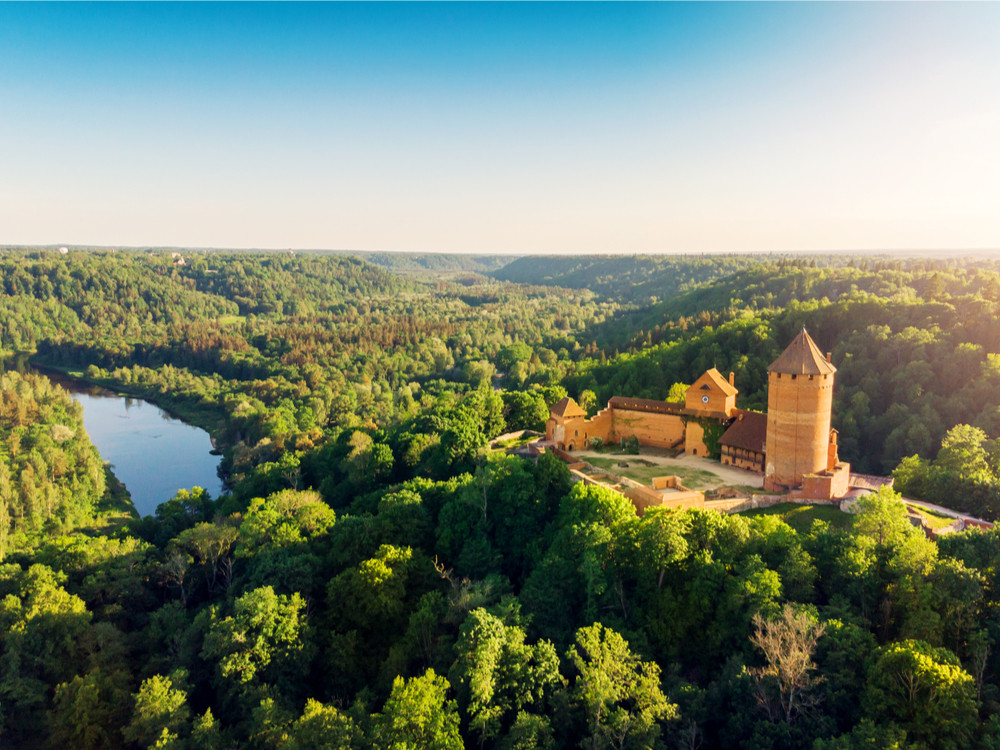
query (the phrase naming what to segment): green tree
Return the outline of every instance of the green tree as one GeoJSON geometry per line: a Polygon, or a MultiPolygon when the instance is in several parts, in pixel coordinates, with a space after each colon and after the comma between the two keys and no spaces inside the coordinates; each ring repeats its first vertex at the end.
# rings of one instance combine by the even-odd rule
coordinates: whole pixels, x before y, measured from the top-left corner
{"type": "Polygon", "coordinates": [[[661,721],[676,718],[678,708],[666,699],[660,685],[660,669],[656,663],[642,661],[632,653],[626,641],[615,631],[597,623],[577,631],[574,645],[568,650],[567,657],[577,672],[571,692],[572,700],[581,709],[586,721],[588,738],[584,745],[595,750],[601,748],[636,748],[653,746],[661,734],[661,721]]]}
{"type": "Polygon", "coordinates": [[[883,545],[894,544],[907,537],[914,530],[906,517],[906,508],[899,495],[886,486],[882,486],[874,493],[865,496],[858,500],[853,528],[854,534],[868,536],[877,544],[883,545]]]}
{"type": "Polygon", "coordinates": [[[956,475],[964,479],[982,475],[991,475],[987,451],[987,434],[982,430],[963,423],[949,429],[941,443],[941,448],[935,461],[935,466],[946,472],[956,475]]]}
{"type": "Polygon", "coordinates": [[[394,679],[390,695],[381,713],[373,717],[375,746],[389,750],[461,750],[463,745],[459,732],[459,717],[455,702],[447,699],[448,681],[429,668],[424,675],[404,680],[401,676],[394,679]]]}
{"type": "Polygon", "coordinates": [[[505,624],[501,619],[481,607],[471,611],[462,627],[455,650],[456,660],[449,674],[450,680],[456,687],[460,707],[467,716],[469,729],[480,739],[480,745],[496,742],[499,737],[510,730],[520,716],[522,723],[529,721],[522,714],[546,715],[551,696],[562,684],[557,653],[551,643],[543,640],[533,646],[525,645],[525,632],[519,627],[505,624]]]}
{"type": "Polygon", "coordinates": [[[522,342],[515,342],[515,343],[502,347],[497,356],[497,365],[506,372],[518,362],[527,362],[531,357],[533,352],[530,346],[522,342]]]}
{"type": "Polygon", "coordinates": [[[670,386],[667,396],[665,400],[671,403],[685,403],[687,390],[690,388],[690,385],[678,382],[677,382],[670,386]]]}
{"type": "Polygon", "coordinates": [[[231,551],[238,535],[237,528],[210,523],[200,523],[180,533],[175,540],[177,546],[187,551],[195,561],[201,565],[207,591],[211,593],[220,585],[224,588],[228,588],[232,575],[231,551]]]}
{"type": "Polygon", "coordinates": [[[134,705],[131,722],[124,728],[122,733],[125,739],[144,747],[153,746],[162,735],[177,738],[186,730],[190,717],[186,691],[177,686],[187,678],[181,673],[176,673],[169,676],[156,675],[143,681],[138,692],[134,697],[134,705]]]}
{"type": "Polygon", "coordinates": [[[544,430],[546,421],[549,417],[549,410],[541,393],[537,391],[503,391],[502,396],[504,407],[503,415],[507,430],[513,431],[523,429],[538,431],[544,430]]]}
{"type": "MultiPolygon", "coordinates": [[[[121,727],[128,719],[128,701],[127,676],[119,673],[109,674],[101,670],[93,670],[84,675],[78,675],[68,682],[56,685],[52,708],[47,723],[52,746],[79,748],[83,750],[102,750],[120,747],[122,743],[121,727]]],[[[45,736],[41,731],[35,737],[45,736]]]]}
{"type": "Polygon", "coordinates": [[[978,725],[974,678],[963,670],[957,658],[946,649],[933,647],[924,642],[907,640],[886,645],[879,649],[868,676],[868,684],[863,697],[866,715],[877,721],[894,721],[905,730],[909,740],[944,750],[957,750],[968,746],[978,725]]]}
{"type": "Polygon", "coordinates": [[[288,740],[285,746],[288,750],[345,750],[362,747],[363,734],[361,730],[350,716],[333,706],[327,705],[310,698],[307,700],[302,714],[290,728],[288,740]]]}
{"type": "Polygon", "coordinates": [[[202,657],[217,662],[218,674],[226,683],[241,687],[266,682],[294,694],[302,685],[301,675],[307,671],[312,652],[304,610],[306,603],[298,593],[289,596],[277,595],[271,587],[265,586],[251,591],[236,599],[233,605],[233,615],[213,623],[205,639],[202,657]]]}

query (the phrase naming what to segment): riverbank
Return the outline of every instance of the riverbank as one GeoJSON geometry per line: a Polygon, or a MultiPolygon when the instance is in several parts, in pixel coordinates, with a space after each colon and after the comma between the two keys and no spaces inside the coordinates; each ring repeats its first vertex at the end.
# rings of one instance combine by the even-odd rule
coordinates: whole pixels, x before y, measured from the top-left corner
{"type": "Polygon", "coordinates": [[[158,390],[125,387],[109,378],[95,378],[91,372],[31,361],[22,352],[15,361],[7,360],[4,364],[11,369],[37,373],[70,392],[83,407],[84,422],[89,436],[111,472],[108,483],[109,493],[101,502],[99,513],[111,525],[154,513],[158,505],[171,499],[179,491],[200,487],[216,498],[226,493],[228,486],[220,467],[218,444],[211,435],[224,431],[224,422],[212,411],[190,403],[190,399],[168,399],[158,390]]]}
{"type": "Polygon", "coordinates": [[[201,407],[192,405],[186,401],[155,390],[132,387],[110,378],[94,378],[87,375],[86,371],[73,369],[28,359],[31,367],[49,376],[53,375],[64,378],[77,384],[84,384],[107,390],[119,396],[140,399],[156,406],[173,418],[206,431],[210,436],[216,449],[222,453],[227,446],[223,438],[225,430],[225,421],[223,416],[217,412],[201,407]]]}

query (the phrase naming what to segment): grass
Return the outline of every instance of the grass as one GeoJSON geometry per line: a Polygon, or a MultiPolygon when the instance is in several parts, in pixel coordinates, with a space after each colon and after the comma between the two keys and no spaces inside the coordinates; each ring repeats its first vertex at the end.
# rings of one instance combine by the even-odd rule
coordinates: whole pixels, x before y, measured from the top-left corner
{"type": "Polygon", "coordinates": [[[853,522],[853,516],[848,513],[841,512],[837,505],[802,505],[791,503],[781,503],[770,507],[744,511],[742,515],[755,516],[776,515],[780,517],[794,529],[800,533],[808,532],[815,520],[822,520],[837,528],[849,528],[853,522]]]}
{"type": "MultiPolygon", "coordinates": [[[[801,505],[790,503],[782,503],[770,507],[744,511],[743,515],[751,516],[778,515],[798,532],[808,532],[814,520],[822,520],[837,528],[848,528],[853,524],[854,515],[840,511],[837,506],[827,505],[801,505]]],[[[918,506],[908,505],[909,509],[923,517],[931,528],[939,529],[954,523],[955,519],[918,506]]]]}
{"type": "Polygon", "coordinates": [[[908,504],[907,506],[910,511],[919,514],[931,528],[940,529],[948,526],[955,522],[955,518],[949,517],[922,507],[908,504]]]}
{"type": "Polygon", "coordinates": [[[539,439],[537,435],[527,435],[517,438],[510,438],[503,440],[494,441],[494,445],[499,449],[518,447],[522,446],[539,439]]]}
{"type": "Polygon", "coordinates": [[[91,523],[96,533],[109,535],[126,523],[140,517],[125,486],[119,481],[108,464],[105,464],[106,488],[104,496],[99,503],[95,513],[95,518],[91,523]]]}
{"type": "Polygon", "coordinates": [[[236,324],[244,321],[246,316],[236,315],[226,315],[218,317],[218,323],[223,326],[236,324]]]}
{"type": "Polygon", "coordinates": [[[623,457],[619,458],[587,457],[582,459],[595,466],[606,470],[614,474],[651,486],[653,477],[674,475],[679,477],[683,485],[691,489],[699,489],[718,486],[722,483],[721,479],[713,473],[706,470],[670,465],[669,466],[652,464],[641,459],[623,457]],[[630,464],[626,467],[618,466],[622,462],[630,464]]]}

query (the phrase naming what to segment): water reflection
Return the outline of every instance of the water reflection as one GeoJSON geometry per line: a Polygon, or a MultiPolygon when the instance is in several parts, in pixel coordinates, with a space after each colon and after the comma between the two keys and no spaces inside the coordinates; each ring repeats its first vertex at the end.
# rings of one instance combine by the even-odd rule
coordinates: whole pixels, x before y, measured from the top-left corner
{"type": "MultiPolygon", "coordinates": [[[[111,463],[116,476],[126,486],[139,513],[150,516],[159,504],[172,497],[177,490],[200,486],[216,498],[222,491],[222,482],[217,473],[220,457],[211,455],[212,446],[208,433],[171,416],[156,406],[143,400],[119,395],[103,388],[83,384],[56,373],[46,371],[41,373],[63,386],[82,404],[86,431],[103,459],[111,463]]],[[[10,358],[0,365],[0,369],[29,369],[26,358],[10,358]]]]}

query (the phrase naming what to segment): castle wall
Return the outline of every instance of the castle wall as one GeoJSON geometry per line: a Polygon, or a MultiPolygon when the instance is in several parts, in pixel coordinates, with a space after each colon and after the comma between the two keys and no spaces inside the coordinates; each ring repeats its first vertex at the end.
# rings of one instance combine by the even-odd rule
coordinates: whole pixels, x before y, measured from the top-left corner
{"type": "Polygon", "coordinates": [[[566,420],[566,428],[564,433],[563,444],[569,450],[574,451],[589,447],[587,442],[590,438],[590,431],[587,420],[582,417],[574,417],[576,418],[566,420]]]}
{"type": "Polygon", "coordinates": [[[588,436],[588,440],[592,438],[599,438],[606,444],[614,441],[613,434],[613,409],[605,408],[599,412],[591,419],[585,423],[585,432],[588,436]]]}
{"type": "Polygon", "coordinates": [[[683,487],[665,494],[636,483],[623,484],[621,492],[632,501],[638,515],[642,516],[647,508],[664,506],[673,509],[701,508],[705,506],[705,501],[703,493],[683,487]]]}
{"type": "Polygon", "coordinates": [[[801,490],[795,491],[797,495],[804,498],[823,500],[830,500],[842,497],[849,491],[850,472],[848,463],[838,463],[833,470],[803,476],[801,490]]]}
{"type": "Polygon", "coordinates": [[[676,446],[685,441],[685,419],[679,415],[634,411],[617,408],[605,410],[611,413],[612,427],[610,433],[611,441],[617,442],[624,438],[635,436],[641,444],[667,448],[676,446]]]}
{"type": "Polygon", "coordinates": [[[768,491],[802,485],[803,476],[825,471],[829,463],[830,425],[832,406],[833,376],[829,374],[804,375],[770,372],[769,377],[766,450],[765,487],[768,491]]]}
{"type": "Polygon", "coordinates": [[[550,417],[546,422],[545,429],[546,441],[554,441],[558,442],[562,440],[563,434],[563,430],[561,429],[561,425],[554,417],[550,417]],[[558,431],[559,436],[557,439],[556,435],[558,431]]]}
{"type": "Polygon", "coordinates": [[[685,454],[706,457],[710,454],[704,442],[704,428],[696,421],[693,420],[688,422],[685,437],[685,454]]]}

